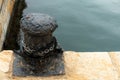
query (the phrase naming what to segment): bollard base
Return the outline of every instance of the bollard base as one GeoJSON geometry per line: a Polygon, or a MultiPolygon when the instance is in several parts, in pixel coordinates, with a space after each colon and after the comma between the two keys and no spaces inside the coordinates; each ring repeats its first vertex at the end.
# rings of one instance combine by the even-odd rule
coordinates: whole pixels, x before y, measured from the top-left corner
{"type": "Polygon", "coordinates": [[[20,56],[15,54],[15,58],[13,64],[13,76],[22,76],[20,77],[25,76],[50,76],[57,75],[61,75],[65,74],[64,66],[64,62],[63,58],[64,60],[63,56],[64,58],[63,54],[58,54],[55,56],[51,56],[44,59],[36,58],[38,59],[32,58],[24,58],[20,56]]]}

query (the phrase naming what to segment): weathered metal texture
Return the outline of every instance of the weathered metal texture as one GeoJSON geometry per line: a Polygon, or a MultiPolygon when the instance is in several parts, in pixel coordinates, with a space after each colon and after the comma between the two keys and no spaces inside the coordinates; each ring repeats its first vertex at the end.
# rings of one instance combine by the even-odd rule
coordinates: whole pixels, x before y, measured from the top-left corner
{"type": "Polygon", "coordinates": [[[64,71],[64,65],[63,56],[61,54],[57,54],[59,55],[49,57],[45,59],[42,59],[38,58],[40,59],[36,58],[38,59],[32,58],[28,58],[24,59],[23,57],[17,55],[15,56],[16,58],[13,65],[14,65],[13,68],[14,66],[13,76],[47,76],[58,75],[66,73],[64,71]]]}
{"type": "MultiPolygon", "coordinates": [[[[55,20],[51,17],[49,15],[36,13],[30,13],[28,14],[23,16],[23,18],[21,20],[21,25],[20,40],[20,44],[21,48],[23,46],[26,52],[30,53],[31,57],[32,56],[35,56],[39,54],[38,53],[36,52],[40,52],[39,49],[40,50],[45,47],[47,49],[46,47],[50,46],[51,47],[56,45],[54,37],[52,36],[52,32],[57,28],[57,24],[55,20]],[[54,45],[50,45],[51,42],[54,45]],[[33,54],[31,54],[31,53],[35,53],[33,54]],[[39,51],[35,51],[37,50],[38,50],[39,51]]],[[[42,53],[38,56],[43,55],[41,55],[42,53]]],[[[23,51],[22,49],[21,51],[23,51]]]]}
{"type": "Polygon", "coordinates": [[[21,27],[19,39],[20,39],[19,41],[20,47],[20,51],[16,52],[19,55],[15,55],[16,58],[15,59],[13,67],[13,75],[18,76],[31,76],[29,75],[36,76],[44,76],[55,75],[64,74],[64,67],[63,52],[62,48],[60,48],[55,37],[52,34],[57,27],[57,23],[56,23],[55,19],[50,16],[45,14],[35,13],[30,13],[25,15],[24,15],[22,19],[21,20],[21,27]]]}
{"type": "Polygon", "coordinates": [[[0,0],[0,51],[2,49],[3,43],[5,39],[6,34],[9,23],[12,13],[14,4],[15,4],[15,0],[0,0]]]}
{"type": "Polygon", "coordinates": [[[21,27],[24,32],[36,35],[37,37],[38,35],[41,36],[49,35],[57,28],[57,24],[54,18],[46,14],[34,13],[30,13],[26,15],[23,15],[23,18],[21,20],[21,27]]]}

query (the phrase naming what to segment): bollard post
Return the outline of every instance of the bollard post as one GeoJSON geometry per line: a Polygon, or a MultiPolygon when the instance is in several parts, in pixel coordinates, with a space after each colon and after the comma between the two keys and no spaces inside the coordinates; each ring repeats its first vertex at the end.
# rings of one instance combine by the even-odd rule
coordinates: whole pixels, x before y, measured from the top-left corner
{"type": "Polygon", "coordinates": [[[64,60],[63,51],[61,47],[58,44],[56,39],[52,34],[55,30],[58,27],[56,22],[55,19],[50,16],[46,14],[36,13],[30,13],[25,15],[24,15],[21,20],[20,25],[21,25],[20,30],[19,41],[18,41],[20,46],[20,50],[15,52],[15,58],[13,64],[13,76],[47,76],[56,75],[65,74],[64,67],[64,60]]]}

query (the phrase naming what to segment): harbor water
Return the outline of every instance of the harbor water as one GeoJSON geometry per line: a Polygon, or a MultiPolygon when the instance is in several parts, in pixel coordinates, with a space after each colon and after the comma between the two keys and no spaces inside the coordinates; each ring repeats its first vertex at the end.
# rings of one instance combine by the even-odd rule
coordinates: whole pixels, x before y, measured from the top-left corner
{"type": "Polygon", "coordinates": [[[89,51],[120,51],[120,0],[26,0],[27,6],[28,7],[24,10],[24,14],[27,13],[43,13],[48,14],[55,18],[56,19],[59,26],[57,30],[53,34],[57,37],[58,41],[65,50],[82,51],[80,52],[89,51]]]}

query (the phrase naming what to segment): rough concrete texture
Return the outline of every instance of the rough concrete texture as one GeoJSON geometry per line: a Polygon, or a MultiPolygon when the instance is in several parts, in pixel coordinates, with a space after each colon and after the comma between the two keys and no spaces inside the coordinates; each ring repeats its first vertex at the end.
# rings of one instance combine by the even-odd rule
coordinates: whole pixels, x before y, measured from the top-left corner
{"type": "Polygon", "coordinates": [[[68,51],[64,52],[65,69],[66,73],[65,75],[58,76],[42,77],[12,77],[11,74],[12,68],[11,66],[13,58],[12,59],[13,53],[12,51],[4,51],[0,53],[0,66],[3,66],[1,67],[0,68],[0,79],[7,80],[120,80],[120,52],[78,52],[68,51]]]}
{"type": "Polygon", "coordinates": [[[12,14],[13,8],[15,1],[16,0],[0,0],[0,50],[1,50],[6,34],[6,33],[9,23],[10,18],[12,14]]]}
{"type": "Polygon", "coordinates": [[[0,54],[0,67],[1,69],[0,70],[4,72],[7,72],[11,69],[9,69],[11,62],[12,57],[13,59],[13,51],[2,51],[0,54]],[[5,62],[4,63],[4,64],[1,63],[5,62]]]}

